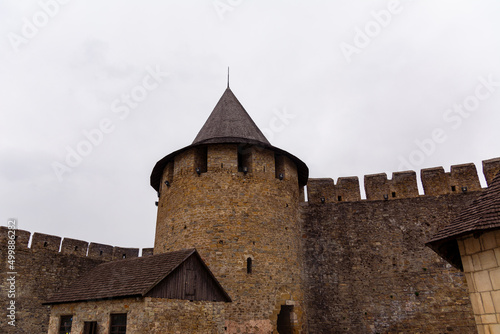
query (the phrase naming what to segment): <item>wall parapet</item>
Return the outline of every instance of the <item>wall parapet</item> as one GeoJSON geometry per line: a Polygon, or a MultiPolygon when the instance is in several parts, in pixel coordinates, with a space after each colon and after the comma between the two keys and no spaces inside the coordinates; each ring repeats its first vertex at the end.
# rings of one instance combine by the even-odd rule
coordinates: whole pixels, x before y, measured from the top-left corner
{"type": "MultiPolygon", "coordinates": [[[[139,257],[139,248],[127,248],[95,243],[91,243],[77,239],[67,238],[62,238],[58,236],[50,235],[36,232],[32,234],[28,231],[16,229],[15,231],[16,249],[30,250],[34,252],[46,252],[59,253],[67,255],[73,255],[81,257],[88,257],[108,261],[129,258],[139,257]],[[31,247],[29,247],[29,241],[32,235],[31,247]]],[[[9,227],[4,226],[0,226],[0,245],[7,245],[9,227]]],[[[141,256],[148,256],[153,255],[153,248],[144,248],[141,256]]]]}
{"type": "MultiPolygon", "coordinates": [[[[364,184],[366,200],[390,200],[423,196],[433,196],[451,194],[459,194],[469,191],[482,191],[476,167],[473,163],[452,165],[449,172],[445,172],[443,167],[427,168],[420,171],[421,178],[424,195],[419,195],[416,173],[415,171],[407,171],[393,172],[392,179],[388,179],[386,173],[364,175],[364,184]]],[[[307,186],[308,202],[314,204],[335,203],[345,201],[361,201],[359,178],[355,177],[339,177],[336,185],[332,178],[310,178],[307,186]]],[[[500,157],[482,161],[484,175],[489,186],[495,175],[500,172],[500,157]]]]}

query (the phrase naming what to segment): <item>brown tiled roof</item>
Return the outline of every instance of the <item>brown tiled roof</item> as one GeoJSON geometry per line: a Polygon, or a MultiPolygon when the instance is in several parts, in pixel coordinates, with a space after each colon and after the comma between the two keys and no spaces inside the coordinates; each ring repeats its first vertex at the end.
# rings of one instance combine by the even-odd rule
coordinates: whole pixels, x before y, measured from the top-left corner
{"type": "Polygon", "coordinates": [[[271,145],[268,141],[233,93],[228,86],[212,112],[194,140],[192,144],[202,144],[225,143],[239,142],[260,143],[266,145],[271,145]]]}
{"type": "Polygon", "coordinates": [[[272,150],[278,154],[284,155],[291,159],[297,166],[298,171],[299,183],[303,185],[307,184],[309,173],[308,167],[300,159],[285,151],[271,145],[254,122],[241,104],[231,90],[227,88],[202,128],[199,132],[192,144],[188,146],[169,154],[157,162],[153,169],[150,179],[150,183],[153,188],[158,191],[163,171],[168,162],[173,160],[176,155],[193,147],[221,143],[251,144],[272,150]]]}
{"type": "Polygon", "coordinates": [[[471,233],[500,228],[500,173],[498,173],[488,188],[476,198],[470,206],[461,211],[458,217],[454,219],[451,223],[438,231],[427,244],[431,248],[439,254],[457,267],[461,268],[460,254],[456,254],[458,247],[455,240],[459,237],[471,233]]]}
{"type": "Polygon", "coordinates": [[[198,252],[194,249],[184,250],[149,256],[109,262],[98,265],[87,274],[60,291],[49,297],[45,304],[49,304],[80,301],[133,296],[143,296],[168,275],[191,255],[198,252]]]}

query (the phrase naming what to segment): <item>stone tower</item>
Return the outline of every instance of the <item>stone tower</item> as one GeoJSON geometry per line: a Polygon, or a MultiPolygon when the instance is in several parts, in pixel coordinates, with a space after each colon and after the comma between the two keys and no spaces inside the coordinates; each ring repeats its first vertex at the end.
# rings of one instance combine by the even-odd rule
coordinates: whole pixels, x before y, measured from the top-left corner
{"type": "Polygon", "coordinates": [[[262,332],[300,333],[304,330],[304,316],[301,258],[301,225],[299,221],[299,202],[303,200],[303,190],[308,178],[308,168],[302,161],[289,153],[271,145],[228,87],[191,145],[167,155],[156,164],[151,174],[151,184],[159,195],[154,254],[195,247],[232,299],[226,306],[227,333],[239,332],[251,333],[262,332]]]}

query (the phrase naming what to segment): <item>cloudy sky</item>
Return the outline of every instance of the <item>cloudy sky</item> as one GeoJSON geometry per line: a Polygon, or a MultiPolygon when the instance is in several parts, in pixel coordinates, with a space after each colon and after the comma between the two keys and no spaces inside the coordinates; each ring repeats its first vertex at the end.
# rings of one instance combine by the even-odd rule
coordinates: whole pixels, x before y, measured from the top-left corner
{"type": "Polygon", "coordinates": [[[475,162],[483,185],[481,160],[500,157],[500,38],[499,1],[257,1],[235,0],[178,1],[111,1],[51,0],[29,1],[0,1],[0,210],[4,226],[9,217],[17,218],[21,229],[125,247],[152,247],[154,239],[157,195],[148,183],[153,164],[167,154],[191,143],[225,89],[229,65],[231,89],[273,145],[278,146],[301,158],[309,166],[311,177],[359,176],[384,172],[390,177],[393,171],[443,166],[447,172],[452,164],[475,162]]]}

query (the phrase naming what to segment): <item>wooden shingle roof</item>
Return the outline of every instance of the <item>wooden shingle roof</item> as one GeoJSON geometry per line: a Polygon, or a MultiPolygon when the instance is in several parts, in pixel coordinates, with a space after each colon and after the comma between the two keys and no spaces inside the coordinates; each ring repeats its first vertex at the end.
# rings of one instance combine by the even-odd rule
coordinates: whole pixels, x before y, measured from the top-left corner
{"type": "Polygon", "coordinates": [[[469,234],[494,229],[500,229],[500,173],[498,173],[488,188],[476,198],[470,206],[461,211],[457,218],[453,220],[450,224],[439,230],[426,244],[436,252],[451,263],[456,267],[462,269],[462,265],[460,256],[456,242],[456,238],[469,234]]]}
{"type": "Polygon", "coordinates": [[[237,142],[241,142],[258,144],[271,145],[268,141],[233,93],[228,86],[207,120],[191,145],[200,144],[228,143],[237,142]]]}
{"type": "MultiPolygon", "coordinates": [[[[199,255],[195,249],[187,249],[150,256],[134,258],[103,263],[97,266],[85,275],[75,281],[67,287],[49,297],[45,304],[51,304],[115,298],[120,298],[138,296],[144,296],[192,255],[199,257],[199,255]]],[[[222,292],[230,301],[230,299],[208,268],[200,258],[201,262],[222,292]]]]}
{"type": "Polygon", "coordinates": [[[221,97],[204,125],[194,140],[192,144],[167,155],[157,162],[153,169],[150,178],[150,184],[158,192],[163,171],[168,162],[173,161],[175,156],[182,152],[194,147],[212,144],[245,144],[256,145],[273,151],[277,154],[286,156],[292,160],[297,166],[298,177],[300,185],[306,185],[308,180],[309,172],[308,168],[305,163],[293,155],[283,150],[271,145],[249,115],[228,86],[221,97]]]}

